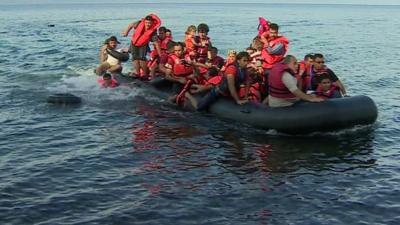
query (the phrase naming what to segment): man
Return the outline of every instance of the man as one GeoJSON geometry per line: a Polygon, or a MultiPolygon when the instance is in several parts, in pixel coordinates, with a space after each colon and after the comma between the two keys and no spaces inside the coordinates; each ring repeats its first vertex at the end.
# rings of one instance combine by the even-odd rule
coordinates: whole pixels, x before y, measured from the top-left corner
{"type": "Polygon", "coordinates": [[[132,36],[131,41],[131,49],[133,64],[134,69],[135,67],[135,72],[130,74],[132,76],[139,76],[141,69],[143,72],[143,77],[146,78],[148,77],[148,69],[146,63],[146,55],[149,48],[149,42],[153,42],[158,55],[161,55],[161,50],[157,35],[157,28],[161,25],[161,21],[155,14],[150,14],[143,19],[139,21],[135,22],[129,24],[125,31],[120,34],[125,37],[129,34],[130,30],[134,27],[135,31],[132,36]]]}
{"type": "Polygon", "coordinates": [[[128,49],[122,46],[119,42],[115,36],[112,36],[106,40],[100,50],[100,65],[96,68],[95,72],[97,75],[101,75],[105,73],[107,71],[111,73],[117,72],[121,72],[122,70],[121,61],[108,54],[106,50],[107,48],[110,49],[120,52],[126,52],[129,50],[128,49]]]}
{"type": "Polygon", "coordinates": [[[266,71],[266,75],[268,75],[268,71],[272,68],[273,65],[282,61],[288,49],[288,46],[289,42],[285,37],[278,34],[279,27],[276,23],[271,23],[269,26],[269,30],[259,37],[261,41],[264,45],[262,51],[262,57],[264,61],[263,62],[262,66],[266,71]]]}
{"type": "Polygon", "coordinates": [[[270,107],[283,107],[290,106],[301,99],[306,101],[315,102],[319,102],[323,101],[323,99],[310,95],[306,94],[299,89],[297,85],[297,80],[295,76],[297,71],[298,67],[297,59],[291,55],[287,55],[284,59],[282,63],[275,64],[272,68],[269,75],[269,86],[270,90],[268,98],[268,102],[270,107]]]}
{"type": "Polygon", "coordinates": [[[307,82],[307,90],[313,91],[317,89],[318,83],[318,77],[324,74],[326,74],[329,78],[339,89],[342,95],[346,95],[346,91],[344,86],[343,84],[332,70],[328,68],[325,64],[325,60],[323,55],[319,53],[315,54],[314,55],[314,61],[311,66],[310,68],[304,76],[305,77],[303,81],[307,82]]]}

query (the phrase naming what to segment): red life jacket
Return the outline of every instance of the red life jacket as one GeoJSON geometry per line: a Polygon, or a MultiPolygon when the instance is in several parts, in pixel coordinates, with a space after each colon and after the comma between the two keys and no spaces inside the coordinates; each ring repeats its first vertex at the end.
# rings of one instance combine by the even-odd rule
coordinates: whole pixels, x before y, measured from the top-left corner
{"type": "Polygon", "coordinates": [[[106,87],[114,88],[118,86],[120,84],[113,78],[112,78],[110,83],[107,87],[106,84],[106,83],[104,79],[103,78],[99,78],[101,79],[98,79],[98,83],[99,83],[101,87],[108,88],[106,87]]]}
{"type": "Polygon", "coordinates": [[[295,98],[296,96],[290,92],[288,88],[285,85],[282,80],[282,75],[283,77],[284,72],[289,72],[295,78],[295,74],[293,70],[291,69],[286,65],[282,63],[278,63],[273,66],[270,72],[269,77],[269,94],[273,97],[280,98],[284,99],[295,98]]]}
{"type": "Polygon", "coordinates": [[[266,69],[271,69],[273,65],[280,62],[284,59],[284,55],[285,55],[288,49],[288,46],[289,42],[284,36],[280,36],[270,41],[269,44],[270,47],[274,47],[277,43],[281,42],[284,46],[284,53],[282,54],[276,55],[272,55],[268,53],[266,49],[267,47],[268,46],[264,46],[262,52],[262,57],[264,60],[262,67],[266,69]]]}
{"type": "Polygon", "coordinates": [[[316,81],[315,81],[317,77],[321,76],[320,75],[328,73],[328,68],[325,66],[321,69],[317,71],[314,70],[314,66],[310,65],[306,70],[306,73],[304,77],[303,75],[303,86],[305,89],[306,90],[312,90],[316,89],[315,85],[316,81]]]}
{"type": "Polygon", "coordinates": [[[337,85],[332,84],[329,90],[325,92],[322,91],[319,85],[318,86],[315,92],[315,93],[317,96],[322,98],[325,99],[331,98],[335,90],[336,91],[340,89],[336,86],[337,85]]]}
{"type": "Polygon", "coordinates": [[[240,87],[240,86],[248,77],[247,70],[245,69],[240,69],[238,64],[235,62],[230,64],[226,67],[227,69],[226,71],[225,69],[224,75],[221,81],[218,86],[220,91],[225,95],[228,96],[230,95],[227,78],[228,73],[227,72],[229,67],[234,67],[236,72],[235,73],[235,87],[236,91],[239,91],[240,87]]]}
{"type": "Polygon", "coordinates": [[[150,15],[153,19],[153,25],[147,30],[145,30],[145,19],[142,19],[139,23],[137,27],[136,26],[135,31],[133,34],[131,38],[131,44],[134,46],[138,46],[138,47],[146,45],[150,42],[151,36],[158,28],[161,24],[161,21],[159,17],[158,17],[154,14],[150,14],[150,15]]]}
{"type": "Polygon", "coordinates": [[[193,73],[193,67],[190,65],[183,63],[183,60],[188,60],[188,56],[187,55],[182,59],[175,55],[176,54],[172,54],[168,56],[170,57],[169,58],[173,60],[174,64],[172,66],[172,71],[175,76],[184,77],[189,75],[193,73]]]}
{"type": "MultiPolygon", "coordinates": [[[[206,37],[205,41],[205,45],[203,46],[196,46],[196,49],[195,49],[198,55],[197,56],[198,61],[203,63],[203,61],[205,62],[207,60],[210,41],[210,38],[208,37],[206,37]]],[[[195,40],[198,43],[200,43],[205,40],[202,40],[198,35],[197,37],[196,35],[195,40]]]]}

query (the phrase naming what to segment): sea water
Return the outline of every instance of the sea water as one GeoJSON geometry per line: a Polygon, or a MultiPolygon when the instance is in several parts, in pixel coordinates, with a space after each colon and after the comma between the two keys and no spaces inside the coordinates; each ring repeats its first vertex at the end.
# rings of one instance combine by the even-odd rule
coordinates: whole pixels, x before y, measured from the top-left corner
{"type": "MultiPolygon", "coordinates": [[[[0,224],[265,224],[400,224],[400,219],[400,143],[399,61],[400,57],[400,6],[268,4],[111,4],[70,4],[0,5],[0,224]],[[229,49],[244,50],[257,33],[258,17],[262,16],[280,25],[280,32],[290,40],[289,53],[301,59],[305,54],[319,52],[325,55],[327,65],[335,71],[347,88],[349,95],[368,95],[376,102],[379,112],[378,122],[369,126],[362,126],[337,132],[290,136],[271,131],[265,131],[206,115],[194,114],[178,110],[165,104],[165,100],[152,97],[142,90],[126,86],[114,89],[99,89],[93,70],[98,63],[99,48],[107,37],[115,34],[125,46],[129,44],[129,37],[121,37],[120,33],[131,23],[152,12],[160,16],[164,26],[172,30],[174,40],[182,40],[187,26],[204,22],[208,24],[213,45],[218,47],[223,57],[229,49]],[[82,97],[83,103],[76,106],[63,106],[46,104],[46,97],[56,92],[67,92],[82,97]]],[[[123,72],[129,72],[133,66],[126,62],[123,72]]]]}

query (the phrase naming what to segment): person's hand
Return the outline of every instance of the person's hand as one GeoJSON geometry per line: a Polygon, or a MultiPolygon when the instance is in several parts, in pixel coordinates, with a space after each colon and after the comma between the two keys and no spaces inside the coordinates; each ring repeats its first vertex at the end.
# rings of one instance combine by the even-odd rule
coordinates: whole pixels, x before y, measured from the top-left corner
{"type": "Polygon", "coordinates": [[[324,99],[317,97],[311,97],[309,101],[312,102],[320,102],[324,101],[324,99]]]}
{"type": "Polygon", "coordinates": [[[248,102],[248,100],[246,99],[242,100],[238,100],[235,102],[239,105],[242,105],[248,102]]]}
{"type": "Polygon", "coordinates": [[[123,31],[122,33],[121,31],[121,36],[125,37],[128,36],[128,32],[127,31],[123,31]]]}

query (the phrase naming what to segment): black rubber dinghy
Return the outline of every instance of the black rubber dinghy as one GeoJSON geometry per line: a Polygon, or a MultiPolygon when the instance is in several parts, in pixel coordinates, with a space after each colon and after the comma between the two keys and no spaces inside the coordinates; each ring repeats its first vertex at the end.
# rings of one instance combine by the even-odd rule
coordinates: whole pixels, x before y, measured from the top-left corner
{"type": "Polygon", "coordinates": [[[49,103],[58,104],[77,104],[81,103],[81,98],[71,94],[67,93],[58,93],[56,94],[51,95],[47,98],[47,102],[49,103]]]}
{"type": "MultiPolygon", "coordinates": [[[[292,134],[299,134],[322,131],[334,131],[352,127],[356,125],[367,125],[375,122],[378,114],[377,108],[373,100],[369,97],[361,95],[357,96],[331,99],[318,103],[304,102],[300,102],[290,107],[274,108],[268,107],[259,103],[249,103],[241,106],[234,103],[231,99],[222,97],[215,103],[210,106],[209,112],[220,118],[231,120],[247,124],[264,129],[273,129],[282,132],[292,134]]],[[[171,82],[158,77],[157,79],[147,82],[136,80],[134,82],[140,84],[140,88],[146,89],[145,92],[165,99],[172,94],[171,82]]],[[[127,82],[132,82],[132,79],[119,75],[115,77],[122,83],[127,82]]]]}

